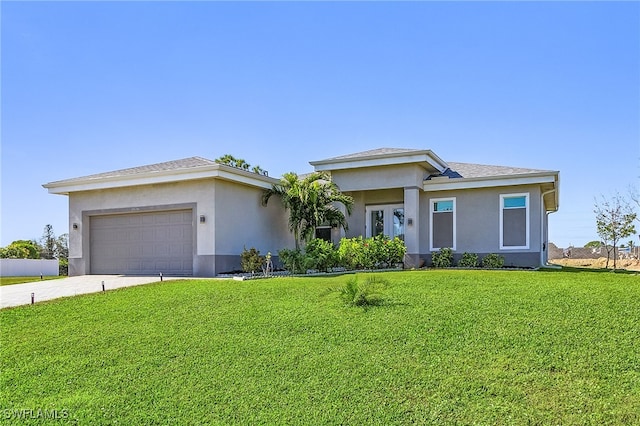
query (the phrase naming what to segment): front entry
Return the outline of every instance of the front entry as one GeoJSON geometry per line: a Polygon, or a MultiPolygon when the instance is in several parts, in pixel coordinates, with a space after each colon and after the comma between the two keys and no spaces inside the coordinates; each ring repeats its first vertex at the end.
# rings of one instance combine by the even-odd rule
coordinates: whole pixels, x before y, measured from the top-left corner
{"type": "Polygon", "coordinates": [[[391,204],[387,205],[374,205],[366,206],[366,237],[373,237],[382,234],[391,238],[398,237],[404,241],[405,231],[404,206],[401,204],[391,204]]]}

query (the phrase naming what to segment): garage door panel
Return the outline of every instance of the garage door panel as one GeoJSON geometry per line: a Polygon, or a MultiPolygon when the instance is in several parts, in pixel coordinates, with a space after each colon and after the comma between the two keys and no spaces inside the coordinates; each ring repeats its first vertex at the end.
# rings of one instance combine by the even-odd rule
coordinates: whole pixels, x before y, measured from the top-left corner
{"type": "Polygon", "coordinates": [[[184,253],[184,248],[182,245],[178,245],[174,244],[170,247],[170,253],[168,253],[172,256],[182,257],[184,253]]]}
{"type": "Polygon", "coordinates": [[[98,274],[169,274],[191,275],[193,271],[193,241],[192,210],[183,211],[153,212],[99,216],[92,217],[90,221],[91,273],[98,274]]]}
{"type": "Polygon", "coordinates": [[[139,261],[131,261],[127,263],[127,268],[130,272],[128,273],[133,273],[137,271],[142,271],[141,262],[139,261]]]}
{"type": "Polygon", "coordinates": [[[172,222],[177,223],[184,223],[191,220],[192,218],[191,213],[179,213],[171,217],[172,222]]]}
{"type": "Polygon", "coordinates": [[[169,268],[172,269],[178,269],[183,267],[183,266],[182,262],[178,261],[170,261],[169,268]]]}
{"type": "Polygon", "coordinates": [[[169,237],[172,239],[180,239],[183,237],[184,233],[184,229],[183,229],[179,227],[172,227],[169,232],[170,233],[169,237]]]}
{"type": "Polygon", "coordinates": [[[166,215],[158,216],[154,218],[155,223],[158,224],[163,224],[170,223],[171,217],[172,216],[168,214],[166,215]]]}
{"type": "Polygon", "coordinates": [[[143,221],[142,218],[144,216],[133,216],[129,218],[121,218],[118,222],[118,226],[132,227],[141,225],[143,221]]]}
{"type": "Polygon", "coordinates": [[[170,234],[168,229],[166,228],[161,228],[157,230],[154,241],[164,241],[169,239],[170,238],[170,234]]]}
{"type": "Polygon", "coordinates": [[[155,269],[157,266],[156,261],[150,260],[146,261],[142,261],[141,264],[141,269],[150,270],[155,270],[155,269]]]}
{"type": "Polygon", "coordinates": [[[153,241],[154,235],[154,233],[152,229],[144,229],[141,231],[141,235],[140,242],[149,241],[153,241]]]}
{"type": "Polygon", "coordinates": [[[140,250],[140,255],[145,258],[149,258],[154,256],[155,254],[154,246],[150,244],[145,244],[147,245],[141,245],[140,250]]]}

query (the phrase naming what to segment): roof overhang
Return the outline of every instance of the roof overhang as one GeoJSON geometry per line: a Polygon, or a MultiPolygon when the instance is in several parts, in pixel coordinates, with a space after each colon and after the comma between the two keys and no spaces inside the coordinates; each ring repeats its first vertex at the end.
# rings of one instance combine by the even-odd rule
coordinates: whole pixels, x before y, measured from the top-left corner
{"type": "Polygon", "coordinates": [[[508,186],[535,185],[541,185],[541,191],[544,195],[545,209],[548,211],[557,211],[559,204],[559,172],[542,172],[517,175],[500,176],[476,178],[452,178],[440,177],[433,179],[423,181],[423,190],[429,192],[486,188],[508,186]]]}
{"type": "Polygon", "coordinates": [[[256,187],[264,189],[269,189],[280,180],[221,164],[210,165],[162,171],[153,171],[124,176],[111,176],[96,178],[89,177],[52,182],[42,185],[52,194],[68,195],[73,192],[99,190],[136,186],[178,182],[203,179],[219,179],[256,187]]]}
{"type": "Polygon", "coordinates": [[[336,158],[309,162],[317,171],[328,171],[360,168],[367,167],[388,166],[406,164],[419,164],[428,170],[435,170],[441,173],[448,168],[448,164],[430,150],[414,150],[410,151],[386,153],[355,157],[336,158]]]}
{"type": "Polygon", "coordinates": [[[541,189],[543,201],[545,207],[545,211],[552,213],[552,212],[556,212],[559,208],[559,176],[557,173],[556,180],[551,184],[546,184],[541,186],[541,189]]]}

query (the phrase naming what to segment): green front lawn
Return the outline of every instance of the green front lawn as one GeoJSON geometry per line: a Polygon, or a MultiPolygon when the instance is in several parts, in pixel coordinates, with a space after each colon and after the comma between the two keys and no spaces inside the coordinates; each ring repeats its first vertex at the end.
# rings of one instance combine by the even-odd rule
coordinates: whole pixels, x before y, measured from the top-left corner
{"type": "Polygon", "coordinates": [[[42,279],[38,276],[30,276],[28,277],[0,277],[0,286],[7,285],[32,282],[44,280],[51,280],[55,279],[66,278],[65,276],[43,276],[42,279]]]}
{"type": "MultiPolygon", "coordinates": [[[[238,282],[207,280],[171,281],[15,308],[1,311],[0,358],[0,414],[7,416],[20,409],[55,410],[80,424],[483,424],[640,424],[640,278],[636,275],[584,272],[565,272],[432,270],[378,274],[389,281],[387,304],[366,309],[345,306],[334,289],[344,285],[348,277],[282,278],[238,282]]],[[[40,424],[42,418],[23,421],[40,424]]]]}

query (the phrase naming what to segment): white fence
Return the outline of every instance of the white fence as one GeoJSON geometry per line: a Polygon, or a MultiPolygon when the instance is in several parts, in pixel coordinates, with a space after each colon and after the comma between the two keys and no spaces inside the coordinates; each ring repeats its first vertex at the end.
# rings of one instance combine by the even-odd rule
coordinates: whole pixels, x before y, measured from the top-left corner
{"type": "Polygon", "coordinates": [[[59,276],[59,263],[57,259],[50,260],[44,259],[0,259],[0,276],[6,277],[13,276],[40,276],[41,274],[44,276],[59,276]]]}

